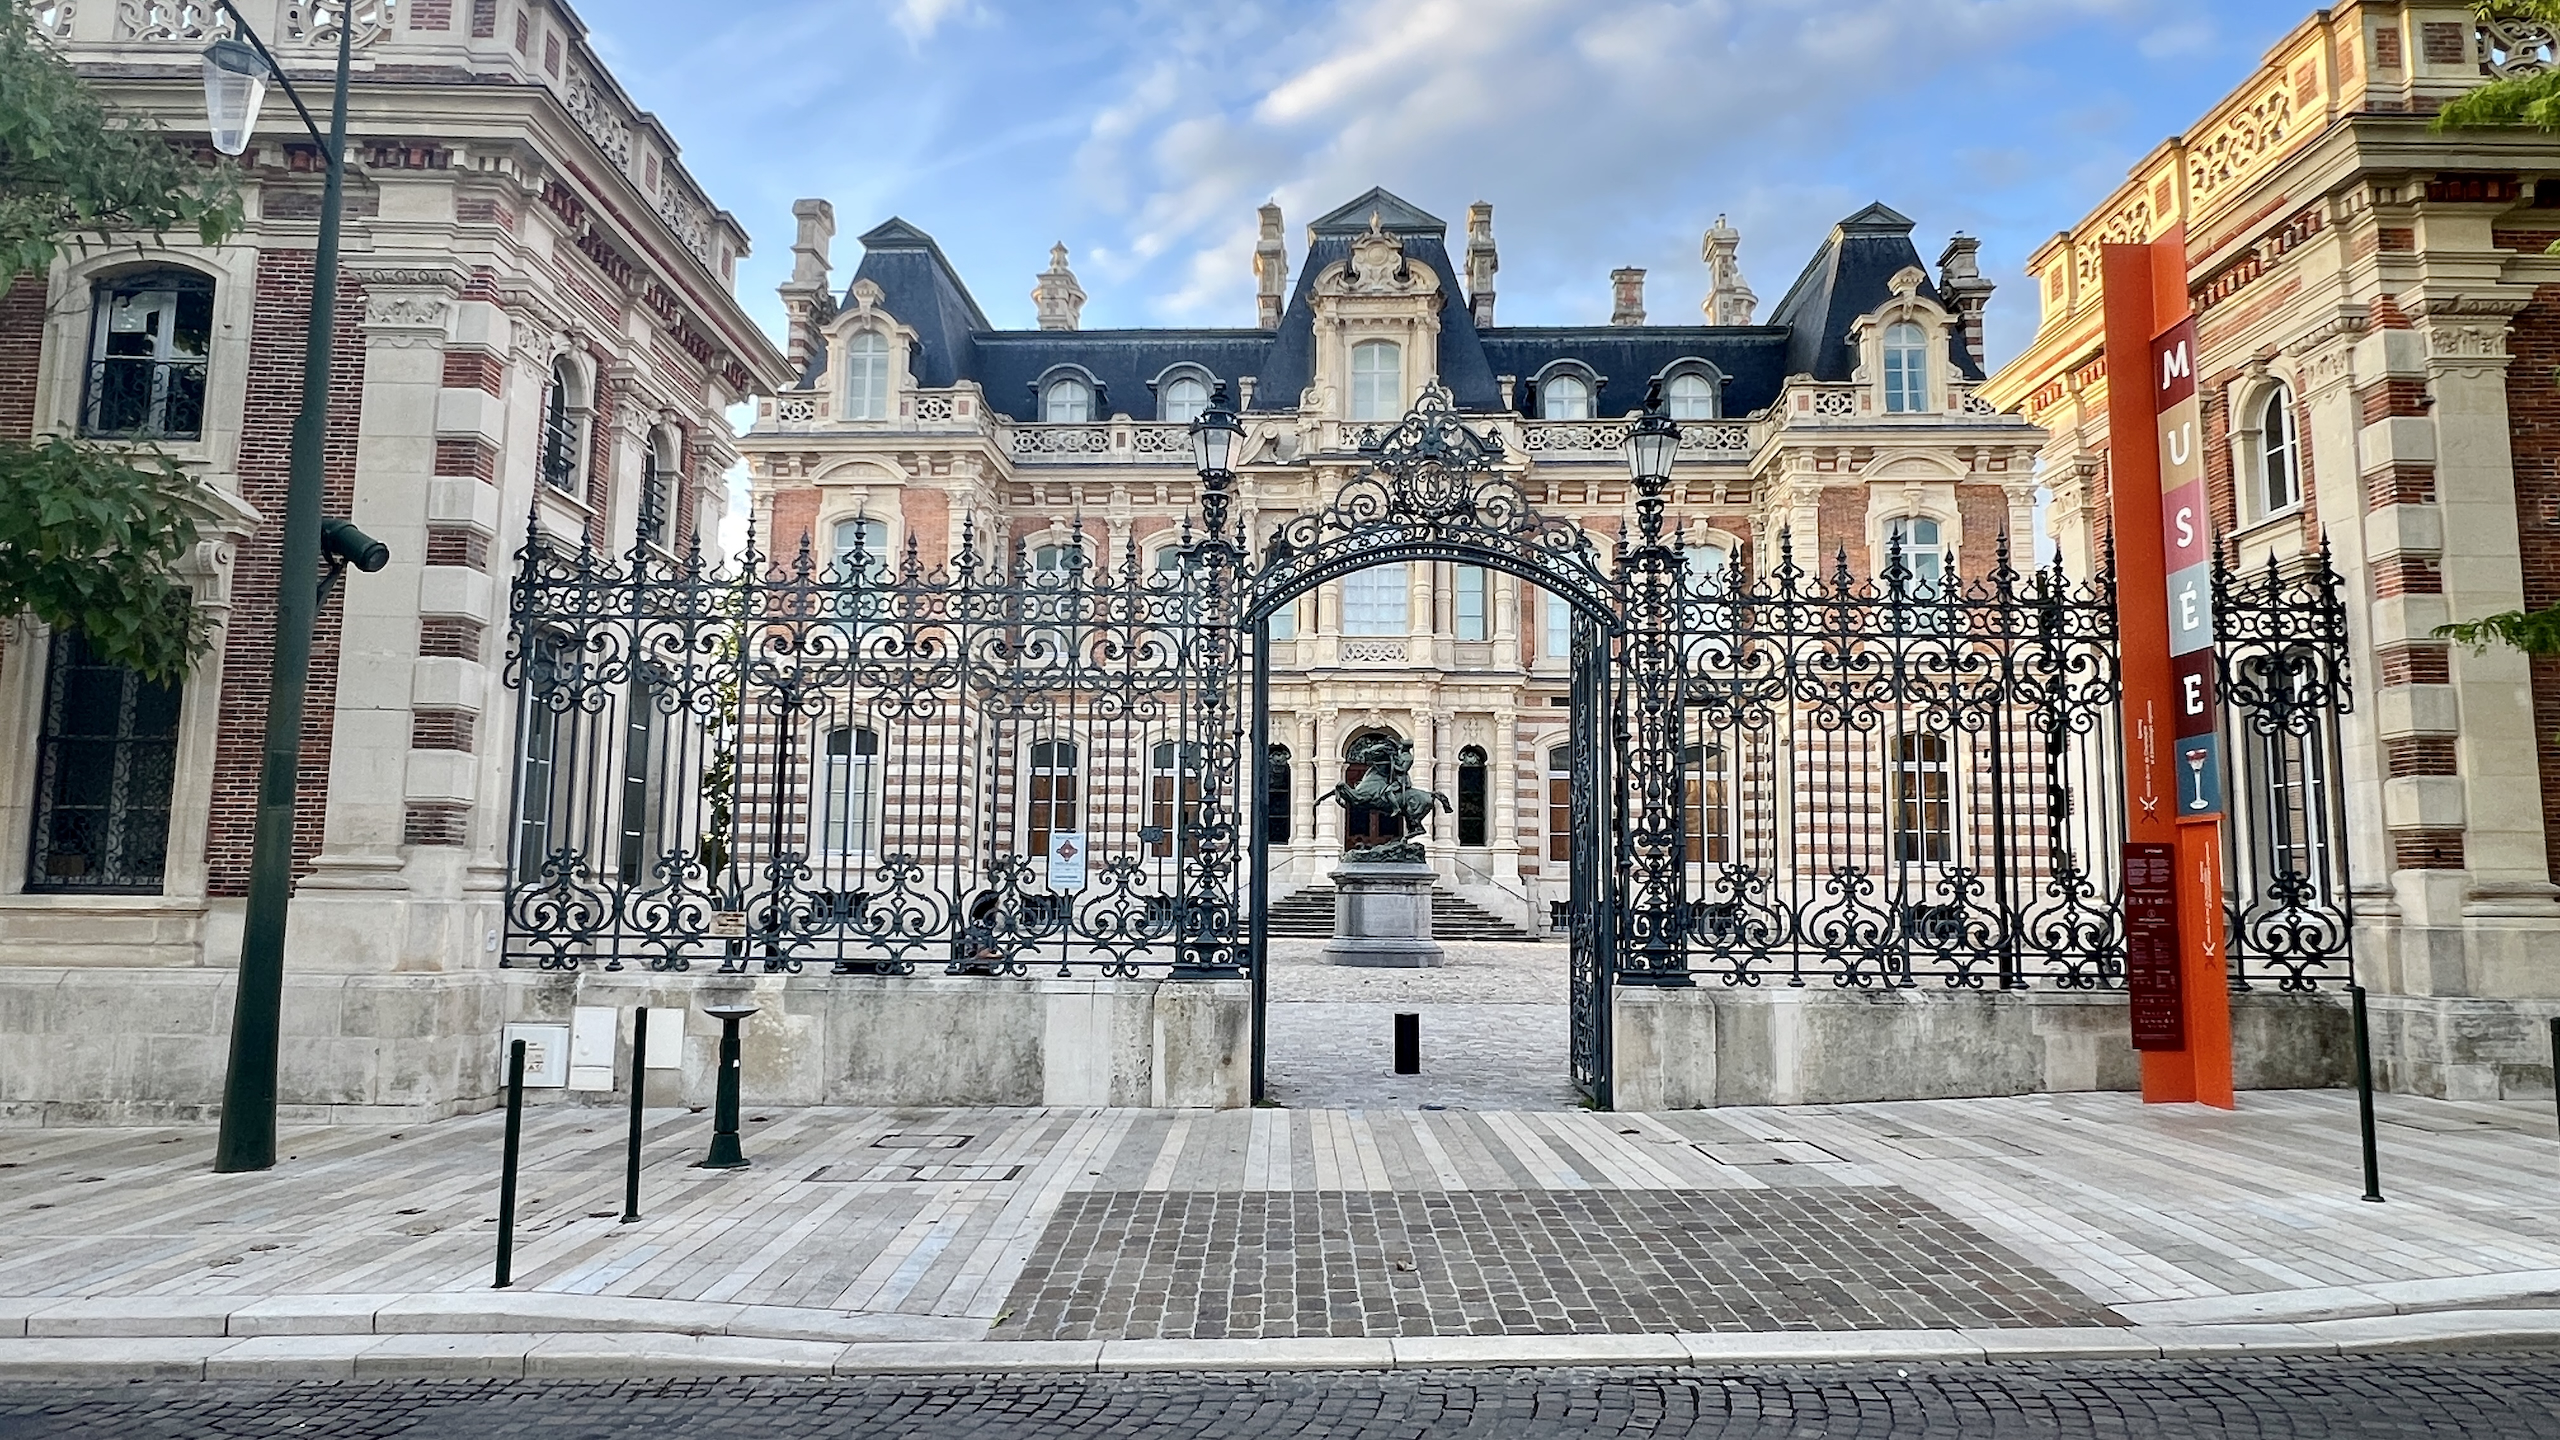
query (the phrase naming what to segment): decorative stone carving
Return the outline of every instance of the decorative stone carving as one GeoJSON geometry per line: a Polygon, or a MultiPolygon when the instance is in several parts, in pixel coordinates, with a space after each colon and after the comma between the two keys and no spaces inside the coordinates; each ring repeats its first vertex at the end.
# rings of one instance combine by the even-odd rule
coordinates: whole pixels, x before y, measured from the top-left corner
{"type": "MultiPolygon", "coordinates": [[[[147,42],[202,43],[233,35],[235,28],[227,12],[220,11],[217,5],[196,0],[117,0],[117,38],[147,42]]],[[[38,9],[38,25],[57,37],[68,37],[75,7],[67,3],[38,9]],[[56,24],[46,28],[44,11],[49,8],[56,12],[56,24]]]]}
{"type": "Polygon", "coordinates": [[[1081,308],[1087,298],[1069,265],[1067,247],[1061,242],[1053,245],[1048,269],[1039,274],[1032,296],[1036,306],[1038,329],[1072,331],[1079,329],[1081,308]]]}
{"type": "Polygon", "coordinates": [[[1702,237],[1702,258],[1710,270],[1708,293],[1702,306],[1707,323],[1712,326],[1745,326],[1753,324],[1758,299],[1743,277],[1738,261],[1739,233],[1722,213],[1702,237]]]}
{"type": "Polygon", "coordinates": [[[2483,63],[2493,79],[2519,78],[2539,74],[2551,68],[2555,60],[2555,42],[2560,40],[2551,26],[2528,19],[2499,19],[2480,22],[2478,34],[2483,63]]]}
{"type": "Polygon", "coordinates": [[[353,22],[353,45],[361,49],[389,36],[397,26],[397,0],[302,0],[285,6],[283,28],[286,42],[310,46],[336,45],[343,25],[353,22]]]}
{"type": "Polygon", "coordinates": [[[440,294],[394,293],[368,294],[366,304],[366,324],[370,327],[413,329],[430,328],[440,331],[444,328],[450,312],[450,304],[440,294]]]}
{"type": "Polygon", "coordinates": [[[32,7],[31,14],[37,32],[49,38],[61,39],[68,38],[77,12],[73,0],[41,0],[32,7]]]}
{"type": "Polygon", "coordinates": [[[2280,152],[2293,139],[2295,103],[2291,89],[2279,76],[2250,104],[2232,109],[2210,131],[2190,141],[2186,155],[2191,202],[2200,205],[2229,185],[2248,178],[2280,152]]]}
{"type": "Polygon", "coordinates": [[[1330,266],[1317,278],[1318,293],[1333,296],[1405,296],[1438,293],[1439,280],[1430,267],[1408,265],[1400,237],[1384,231],[1379,216],[1373,215],[1370,230],[1353,241],[1350,259],[1330,266]]]}

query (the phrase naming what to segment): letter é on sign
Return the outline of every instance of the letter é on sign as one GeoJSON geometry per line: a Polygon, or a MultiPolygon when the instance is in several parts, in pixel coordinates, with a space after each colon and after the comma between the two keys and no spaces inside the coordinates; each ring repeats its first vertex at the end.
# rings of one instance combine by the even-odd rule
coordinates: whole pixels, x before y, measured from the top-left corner
{"type": "Polygon", "coordinates": [[[2182,341],[2164,353],[2162,360],[2162,374],[2160,385],[2163,390],[2169,389],[2175,381],[2190,375],[2191,367],[2188,342],[2182,341]]]}
{"type": "Polygon", "coordinates": [[[2166,436],[2171,466],[2182,467],[2188,465],[2192,454],[2193,436],[2192,422],[2181,424],[2168,431],[2166,436]]]}

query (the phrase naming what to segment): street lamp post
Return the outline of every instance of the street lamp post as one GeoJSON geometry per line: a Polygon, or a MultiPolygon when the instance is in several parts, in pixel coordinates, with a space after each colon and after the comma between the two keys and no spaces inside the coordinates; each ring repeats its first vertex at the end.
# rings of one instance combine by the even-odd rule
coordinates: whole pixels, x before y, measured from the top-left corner
{"type": "MultiPolygon", "coordinates": [[[[337,284],[353,15],[341,9],[332,116],[324,137],[294,87],[236,7],[223,0],[242,40],[218,40],[203,57],[209,128],[216,149],[235,157],[245,152],[269,80],[282,87],[326,157],[326,176],[314,262],[301,403],[294,429],[280,563],[274,653],[230,1053],[214,1168],[219,1172],[261,1171],[274,1165],[284,946],[291,885],[297,776],[314,621],[322,595],[323,515],[324,447],[337,284]]],[[[331,533],[326,548],[367,571],[380,569],[388,553],[356,532],[357,553],[348,554],[350,525],[331,533]]]]}

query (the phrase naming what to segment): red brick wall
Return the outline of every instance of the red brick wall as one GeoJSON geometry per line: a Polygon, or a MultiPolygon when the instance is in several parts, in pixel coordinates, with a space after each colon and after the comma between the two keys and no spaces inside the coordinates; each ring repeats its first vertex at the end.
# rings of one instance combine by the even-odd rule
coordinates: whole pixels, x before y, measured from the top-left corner
{"type": "MultiPolygon", "coordinates": [[[[920,563],[929,571],[942,567],[948,560],[949,496],[940,490],[904,490],[900,496],[902,516],[908,533],[915,542],[920,563]]],[[[904,565],[904,553],[902,549],[897,562],[904,565]]]]}
{"type": "MultiPolygon", "coordinates": [[[[1997,564],[2002,537],[2008,529],[2008,508],[2005,489],[1997,485],[1961,484],[1955,489],[1963,538],[1962,549],[1956,557],[1961,578],[1976,579],[1988,576],[1997,564]]],[[[2013,566],[2033,568],[2033,536],[2010,536],[2013,566]]]]}
{"type": "MultiPolygon", "coordinates": [[[[2560,380],[2560,286],[2543,286],[2514,322],[2510,343],[2513,358],[2507,370],[2508,403],[2525,605],[2530,610],[2560,604],[2560,380]]],[[[2560,882],[2560,742],[2560,659],[2544,658],[2531,661],[2531,698],[2537,732],[2548,874],[2560,882]]]]}
{"type": "MultiPolygon", "coordinates": [[[[299,250],[261,253],[238,472],[243,498],[269,520],[239,548],[232,581],[232,608],[226,636],[206,860],[210,894],[235,897],[246,893],[274,643],[274,621],[293,423],[300,403],[302,360],[310,301],[312,255],[299,250]]],[[[294,849],[297,876],[306,873],[322,839],[343,613],[340,589],[320,611],[315,629],[299,770],[294,849]]],[[[364,363],[361,289],[342,280],[336,311],[335,360],[329,397],[323,509],[342,516],[352,509],[364,363]]],[[[295,583],[316,584],[317,575],[295,578],[295,583]]]]}
{"type": "Polygon", "coordinates": [[[40,276],[22,276],[0,295],[0,438],[25,439],[33,435],[44,318],[44,283],[40,276]]]}
{"type": "Polygon", "coordinates": [[[1866,529],[1868,495],[1862,486],[1851,485],[1825,489],[1819,497],[1817,542],[1808,554],[1801,537],[1797,537],[1797,565],[1809,573],[1828,581],[1836,572],[1844,549],[1853,579],[1873,574],[1881,562],[1868,556],[1866,529]]]}

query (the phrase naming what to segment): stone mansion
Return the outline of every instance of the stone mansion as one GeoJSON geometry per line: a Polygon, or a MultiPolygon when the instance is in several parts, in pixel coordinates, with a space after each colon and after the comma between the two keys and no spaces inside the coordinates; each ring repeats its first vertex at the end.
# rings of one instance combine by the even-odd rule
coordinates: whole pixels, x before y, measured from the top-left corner
{"type": "MultiPolygon", "coordinates": [[[[1499,436],[1531,502],[1609,541],[1629,523],[1625,420],[1656,387],[1683,432],[1667,517],[1692,568],[1770,568],[1786,543],[1800,561],[1875,573],[1896,550],[1921,582],[1988,571],[2005,536],[2029,554],[2039,430],[1980,399],[1982,316],[1992,290],[1961,235],[1925,266],[1909,219],[1878,203],[1838,222],[1764,321],[1736,258],[1741,237],[1721,220],[1703,236],[1704,294],[1695,316],[1649,317],[1644,271],[1614,271],[1606,324],[1536,327],[1500,323],[1492,205],[1471,204],[1458,246],[1441,218],[1374,188],[1308,224],[1295,259],[1279,207],[1262,207],[1254,324],[1228,329],[1082,330],[1083,293],[1061,245],[1035,283],[1039,329],[995,328],[930,235],[898,218],[868,230],[849,286],[834,289],[831,205],[801,201],[793,278],[782,288],[796,383],[765,399],[745,437],[759,547],[776,556],[913,555],[931,570],[964,543],[1013,545],[1034,575],[1078,562],[1174,567],[1198,497],[1187,427],[1223,388],[1243,423],[1235,503],[1254,547],[1291,516],[1321,509],[1359,465],[1358,437],[1439,386],[1471,424],[1499,436]]],[[[1511,575],[1461,564],[1385,564],[1322,584],[1273,617],[1269,823],[1275,896],[1321,884],[1362,818],[1323,801],[1359,737],[1385,731],[1414,745],[1416,780],[1455,799],[1430,848],[1443,884],[1515,924],[1545,930],[1567,890],[1567,604],[1511,575]]]]}

